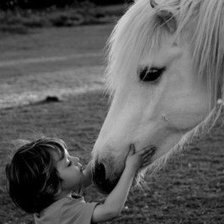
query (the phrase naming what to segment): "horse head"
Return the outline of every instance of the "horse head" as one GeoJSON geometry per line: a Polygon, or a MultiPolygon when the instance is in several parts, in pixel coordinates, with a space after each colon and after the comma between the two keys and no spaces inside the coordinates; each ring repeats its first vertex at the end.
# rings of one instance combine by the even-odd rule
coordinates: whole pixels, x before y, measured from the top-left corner
{"type": "Polygon", "coordinates": [[[116,25],[109,41],[108,65],[106,72],[107,81],[106,82],[111,98],[110,108],[92,152],[93,160],[93,175],[95,183],[104,192],[109,193],[118,181],[125,165],[125,160],[131,143],[135,144],[137,151],[150,144],[157,149],[151,159],[151,164],[148,169],[154,165],[158,167],[162,166],[164,162],[175,150],[177,145],[187,141],[186,136],[206,119],[216,104],[217,100],[223,96],[224,47],[224,0],[165,0],[156,2],[155,0],[138,0],[133,4],[116,25]]]}

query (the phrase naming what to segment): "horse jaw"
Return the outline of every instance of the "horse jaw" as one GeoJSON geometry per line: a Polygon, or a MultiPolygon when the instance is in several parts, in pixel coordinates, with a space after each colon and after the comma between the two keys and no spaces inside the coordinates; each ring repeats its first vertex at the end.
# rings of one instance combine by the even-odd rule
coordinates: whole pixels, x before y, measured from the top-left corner
{"type": "MultiPolygon", "coordinates": [[[[156,147],[156,152],[151,158],[151,162],[150,167],[159,168],[158,166],[162,166],[165,165],[157,162],[158,161],[165,161],[160,159],[165,156],[178,144],[182,137],[201,122],[207,115],[209,111],[207,101],[206,94],[202,94],[194,99],[188,100],[187,111],[183,101],[177,103],[181,106],[177,108],[173,107],[162,108],[158,105],[154,105],[155,102],[151,102],[151,105],[147,107],[141,100],[139,92],[138,96],[135,91],[131,91],[130,96],[126,96],[127,101],[122,103],[122,99],[120,102],[120,97],[115,97],[101,130],[93,150],[93,164],[99,163],[103,165],[105,170],[103,184],[102,186],[97,183],[98,186],[102,192],[109,193],[113,188],[117,182],[125,166],[125,160],[131,143],[135,143],[136,151],[140,151],[143,147],[150,146],[156,147]],[[149,108],[154,108],[150,110],[149,108]]],[[[98,172],[98,177],[102,175],[98,172]]],[[[172,105],[170,101],[169,105],[172,105]]]]}

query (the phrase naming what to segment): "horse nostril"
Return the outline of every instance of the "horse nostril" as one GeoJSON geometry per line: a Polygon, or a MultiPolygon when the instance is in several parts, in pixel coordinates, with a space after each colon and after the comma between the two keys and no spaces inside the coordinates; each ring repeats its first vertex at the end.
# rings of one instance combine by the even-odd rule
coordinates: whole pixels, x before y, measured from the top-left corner
{"type": "Polygon", "coordinates": [[[104,164],[97,161],[95,164],[95,167],[93,169],[93,181],[94,183],[97,187],[101,193],[108,194],[111,192],[116,185],[118,181],[118,180],[111,181],[107,178],[106,177],[106,169],[104,164]]]}
{"type": "Polygon", "coordinates": [[[100,185],[105,181],[106,177],[106,175],[105,166],[101,163],[96,162],[94,171],[93,172],[93,180],[95,184],[100,185]]]}

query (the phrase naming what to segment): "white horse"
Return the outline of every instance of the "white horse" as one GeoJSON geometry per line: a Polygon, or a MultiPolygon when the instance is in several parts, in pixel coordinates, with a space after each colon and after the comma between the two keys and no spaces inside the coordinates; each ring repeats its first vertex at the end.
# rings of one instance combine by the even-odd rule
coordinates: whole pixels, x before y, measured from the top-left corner
{"type": "Polygon", "coordinates": [[[123,170],[130,143],[134,143],[137,151],[146,146],[151,145],[157,148],[151,159],[152,163],[148,168],[160,168],[173,153],[182,149],[188,143],[193,141],[194,137],[208,130],[219,115],[222,106],[224,79],[224,0],[157,0],[137,0],[129,9],[119,21],[114,30],[109,41],[109,51],[107,73],[107,85],[112,99],[111,106],[93,150],[93,167],[94,181],[102,191],[107,193],[111,191],[118,180],[123,170]]]}

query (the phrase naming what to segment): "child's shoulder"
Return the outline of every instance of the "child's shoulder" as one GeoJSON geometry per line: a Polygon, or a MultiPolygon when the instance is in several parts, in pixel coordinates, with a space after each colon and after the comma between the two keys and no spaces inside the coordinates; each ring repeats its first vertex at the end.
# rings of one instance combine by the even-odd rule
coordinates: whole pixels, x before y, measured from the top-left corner
{"type": "Polygon", "coordinates": [[[96,202],[85,202],[84,197],[76,194],[72,194],[62,198],[56,201],[38,215],[34,216],[36,224],[53,224],[51,223],[58,224],[72,223],[75,224],[87,224],[91,223],[92,215],[97,204],[96,202]]]}
{"type": "Polygon", "coordinates": [[[66,213],[70,213],[70,211],[75,212],[75,210],[79,210],[80,206],[81,208],[83,204],[86,203],[83,197],[79,195],[72,195],[74,194],[63,197],[57,200],[45,209],[39,213],[34,215],[34,216],[36,223],[48,223],[44,221],[47,220],[58,220],[66,213]]]}

